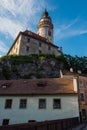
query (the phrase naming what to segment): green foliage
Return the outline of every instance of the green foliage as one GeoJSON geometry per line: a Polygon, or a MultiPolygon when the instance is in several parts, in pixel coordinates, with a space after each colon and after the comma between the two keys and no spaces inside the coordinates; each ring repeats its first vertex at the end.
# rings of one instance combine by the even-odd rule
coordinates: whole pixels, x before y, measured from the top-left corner
{"type": "Polygon", "coordinates": [[[14,65],[16,65],[28,63],[32,63],[38,60],[42,60],[40,61],[50,58],[57,58],[53,55],[45,54],[38,54],[40,55],[36,54],[32,54],[27,56],[25,55],[10,55],[4,56],[0,58],[0,62],[12,61],[10,62],[14,65]]]}
{"type": "MultiPolygon", "coordinates": [[[[80,70],[85,74],[87,74],[87,57],[83,56],[85,57],[81,57],[68,55],[65,54],[65,55],[62,54],[61,56],[57,56],[48,54],[32,54],[27,56],[25,55],[11,55],[0,57],[0,65],[3,66],[3,73],[2,71],[3,76],[7,79],[9,79],[10,75],[9,65],[10,63],[12,72],[20,77],[20,74],[19,76],[18,71],[16,67],[17,67],[16,65],[26,64],[29,63],[34,63],[38,68],[38,63],[41,63],[39,62],[47,59],[57,60],[56,61],[60,67],[60,68],[67,69],[73,68],[73,69],[76,73],[79,69],[80,70]]],[[[36,78],[40,78],[45,77],[41,74],[34,74],[36,75],[28,74],[30,75],[26,75],[21,78],[31,78],[31,76],[35,76],[36,78]]]]}
{"type": "Polygon", "coordinates": [[[80,70],[85,74],[87,74],[87,57],[84,56],[84,57],[73,56],[69,55],[64,55],[64,56],[66,60],[66,68],[68,69],[73,68],[73,69],[76,73],[79,69],[80,70]]]}
{"type": "Polygon", "coordinates": [[[10,76],[10,74],[9,71],[10,73],[8,66],[3,66],[2,73],[5,78],[5,79],[9,80],[10,76]]]}

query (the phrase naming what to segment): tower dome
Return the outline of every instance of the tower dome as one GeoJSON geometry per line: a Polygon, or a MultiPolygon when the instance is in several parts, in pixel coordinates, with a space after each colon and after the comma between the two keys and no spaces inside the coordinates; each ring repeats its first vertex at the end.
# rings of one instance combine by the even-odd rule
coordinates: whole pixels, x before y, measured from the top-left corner
{"type": "Polygon", "coordinates": [[[46,38],[49,42],[53,43],[53,26],[51,18],[48,13],[46,9],[45,9],[43,13],[43,15],[39,22],[38,27],[38,34],[41,36],[46,38]]]}

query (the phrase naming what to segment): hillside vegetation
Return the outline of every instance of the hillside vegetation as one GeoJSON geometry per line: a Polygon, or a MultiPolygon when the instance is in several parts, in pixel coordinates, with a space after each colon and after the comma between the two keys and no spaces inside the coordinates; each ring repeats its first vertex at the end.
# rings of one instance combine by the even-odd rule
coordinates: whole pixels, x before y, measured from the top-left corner
{"type": "Polygon", "coordinates": [[[76,72],[81,69],[82,73],[87,74],[87,57],[76,57],[78,56],[73,57],[69,55],[65,55],[57,56],[57,57],[53,55],[47,55],[42,54],[38,55],[33,54],[35,55],[24,56],[16,55],[4,56],[0,58],[0,79],[16,79],[37,78],[50,78],[59,77],[60,75],[60,69],[65,70],[67,69],[68,71],[71,67],[76,72]]]}

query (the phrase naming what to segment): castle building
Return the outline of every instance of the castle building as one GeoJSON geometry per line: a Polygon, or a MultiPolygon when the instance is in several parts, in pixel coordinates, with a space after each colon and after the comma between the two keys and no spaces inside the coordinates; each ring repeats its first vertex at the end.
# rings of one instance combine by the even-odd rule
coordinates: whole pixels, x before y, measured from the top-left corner
{"type": "Polygon", "coordinates": [[[23,32],[19,32],[19,33],[11,47],[8,52],[7,55],[11,55],[15,54],[20,55],[38,54],[53,54],[57,56],[62,54],[62,52],[61,47],[56,46],[53,42],[53,24],[51,18],[48,13],[46,9],[45,10],[43,13],[43,15],[39,22],[38,27],[38,32],[37,34],[28,30],[26,30],[23,32]]]}

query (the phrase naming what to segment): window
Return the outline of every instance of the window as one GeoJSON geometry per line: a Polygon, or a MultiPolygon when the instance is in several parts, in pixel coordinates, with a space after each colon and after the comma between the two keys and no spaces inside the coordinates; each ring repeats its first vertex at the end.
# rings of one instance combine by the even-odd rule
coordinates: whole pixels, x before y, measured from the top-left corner
{"type": "Polygon", "coordinates": [[[86,110],[84,109],[82,109],[82,116],[83,120],[86,120],[87,115],[86,114],[86,110]]]}
{"type": "Polygon", "coordinates": [[[61,100],[59,99],[54,99],[53,102],[53,109],[60,109],[61,107],[61,100]]]}
{"type": "Polygon", "coordinates": [[[85,83],[86,85],[86,89],[87,87],[87,82],[85,83]]]}
{"type": "Polygon", "coordinates": [[[27,100],[25,99],[21,99],[20,102],[20,108],[26,108],[27,102],[27,100]]]}
{"type": "Polygon", "coordinates": [[[39,52],[40,55],[42,53],[40,49],[39,52]]]}
{"type": "Polygon", "coordinates": [[[45,87],[47,84],[46,80],[45,82],[41,82],[41,81],[37,83],[37,86],[40,87],[45,87]]]}
{"type": "Polygon", "coordinates": [[[79,97],[80,95],[80,101],[84,101],[84,94],[82,93],[80,93],[79,97]]]}
{"type": "Polygon", "coordinates": [[[50,37],[51,35],[51,31],[49,29],[48,34],[50,37]]]}
{"type": "Polygon", "coordinates": [[[7,99],[5,103],[5,108],[8,109],[6,108],[11,108],[12,106],[12,99],[7,99]]]}
{"type": "Polygon", "coordinates": [[[45,109],[46,107],[46,99],[39,99],[39,108],[41,109],[45,109]]]}
{"type": "Polygon", "coordinates": [[[28,123],[36,122],[36,120],[28,120],[28,123]]]}
{"type": "Polygon", "coordinates": [[[51,50],[51,48],[52,47],[48,46],[48,50],[51,50]]]}
{"type": "Polygon", "coordinates": [[[2,125],[8,125],[9,123],[9,119],[3,119],[2,125]]]}
{"type": "Polygon", "coordinates": [[[28,37],[27,42],[30,42],[30,38],[29,39],[28,37]]]}
{"type": "Polygon", "coordinates": [[[28,53],[29,49],[29,46],[26,46],[26,50],[28,53]]]}
{"type": "Polygon", "coordinates": [[[41,43],[39,43],[39,47],[41,47],[41,43]]]}
{"type": "Polygon", "coordinates": [[[81,79],[80,82],[80,87],[83,87],[83,83],[81,79]]]}

